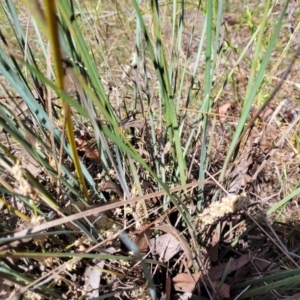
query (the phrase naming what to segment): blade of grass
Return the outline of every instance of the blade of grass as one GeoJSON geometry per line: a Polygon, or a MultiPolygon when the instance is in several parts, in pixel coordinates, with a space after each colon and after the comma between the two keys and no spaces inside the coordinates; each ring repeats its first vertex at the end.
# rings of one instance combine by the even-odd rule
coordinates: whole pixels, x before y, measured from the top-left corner
{"type": "MultiPolygon", "coordinates": [[[[56,79],[58,86],[61,90],[64,90],[64,72],[62,66],[62,60],[60,48],[59,43],[58,33],[57,22],[56,18],[55,5],[54,1],[50,0],[44,0],[46,8],[47,19],[49,31],[49,35],[52,47],[53,54],[54,64],[56,71],[56,79]]],[[[75,168],[79,181],[81,189],[87,201],[89,201],[89,196],[83,175],[78,155],[76,146],[74,133],[72,120],[70,106],[62,99],[62,105],[64,113],[66,131],[70,145],[71,149],[72,157],[74,161],[75,168]]]]}
{"type": "Polygon", "coordinates": [[[270,60],[273,49],[281,28],[283,19],[289,2],[289,0],[287,0],[280,15],[279,19],[275,28],[274,33],[270,42],[268,46],[267,50],[261,63],[259,71],[255,73],[255,69],[257,65],[257,61],[259,60],[260,51],[269,9],[270,1],[268,1],[268,5],[266,6],[263,21],[260,26],[260,30],[258,38],[256,43],[252,66],[253,70],[251,74],[251,81],[248,82],[247,92],[244,100],[244,104],[242,114],[233,137],[223,165],[219,180],[222,182],[224,178],[227,167],[233,153],[238,145],[238,140],[241,133],[244,127],[257,92],[261,84],[264,77],[267,66],[270,60]],[[254,80],[255,74],[256,76],[255,81],[254,80]]]}
{"type": "MultiPolygon", "coordinates": [[[[202,138],[200,154],[200,158],[199,179],[204,181],[207,161],[207,124],[208,118],[207,113],[209,112],[211,104],[211,91],[212,77],[211,79],[212,73],[212,62],[211,64],[212,56],[212,44],[213,14],[213,2],[206,2],[206,38],[205,69],[205,74],[204,79],[205,77],[203,100],[203,104],[200,111],[203,111],[202,124],[202,138]]],[[[200,198],[197,203],[197,209],[201,211],[203,199],[200,195],[200,198]]],[[[200,185],[199,190],[201,196],[202,195],[203,187],[200,185]]]]}
{"type": "Polygon", "coordinates": [[[143,20],[141,12],[137,1],[133,0],[133,4],[135,9],[137,18],[139,21],[140,27],[146,42],[148,51],[157,73],[161,96],[165,106],[165,117],[169,140],[172,146],[172,150],[175,146],[176,155],[173,149],[172,152],[174,159],[178,165],[181,183],[184,184],[186,180],[187,171],[185,159],[184,159],[180,140],[179,127],[176,115],[176,107],[175,100],[169,78],[169,73],[162,45],[159,22],[159,7],[155,1],[151,1],[151,5],[154,28],[154,33],[156,45],[157,59],[155,55],[153,47],[151,43],[150,38],[143,20]]]}

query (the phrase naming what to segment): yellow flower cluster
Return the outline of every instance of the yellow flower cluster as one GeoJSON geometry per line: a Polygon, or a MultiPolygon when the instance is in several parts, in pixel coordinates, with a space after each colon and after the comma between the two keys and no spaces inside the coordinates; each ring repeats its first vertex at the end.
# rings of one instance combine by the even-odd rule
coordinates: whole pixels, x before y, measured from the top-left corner
{"type": "Polygon", "coordinates": [[[35,190],[28,182],[25,178],[23,174],[22,168],[18,163],[11,168],[11,172],[14,177],[19,184],[16,188],[16,191],[22,195],[23,195],[30,198],[30,202],[36,203],[38,199],[38,196],[35,190]]]}
{"type": "Polygon", "coordinates": [[[212,224],[226,215],[242,209],[246,206],[247,206],[248,201],[246,196],[244,195],[233,195],[222,199],[221,201],[216,201],[211,203],[209,207],[204,209],[202,213],[197,216],[195,223],[198,230],[203,230],[205,226],[210,225],[212,224]]]}

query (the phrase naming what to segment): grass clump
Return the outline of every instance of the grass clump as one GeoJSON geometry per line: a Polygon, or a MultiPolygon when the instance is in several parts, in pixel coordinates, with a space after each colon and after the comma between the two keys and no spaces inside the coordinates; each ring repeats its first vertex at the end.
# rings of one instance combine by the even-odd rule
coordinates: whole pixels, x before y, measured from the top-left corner
{"type": "Polygon", "coordinates": [[[0,271],[3,281],[0,290],[6,298],[17,296],[30,299],[179,299],[181,293],[193,293],[193,297],[247,299],[297,297],[298,267],[298,217],[294,212],[298,202],[299,146],[297,96],[299,92],[297,64],[299,53],[297,45],[298,17],[294,3],[279,3],[270,0],[263,4],[251,3],[246,7],[235,1],[202,2],[114,1],[105,4],[100,1],[24,1],[25,7],[17,1],[8,0],[1,4],[0,61],[0,171],[1,208],[0,271]]]}

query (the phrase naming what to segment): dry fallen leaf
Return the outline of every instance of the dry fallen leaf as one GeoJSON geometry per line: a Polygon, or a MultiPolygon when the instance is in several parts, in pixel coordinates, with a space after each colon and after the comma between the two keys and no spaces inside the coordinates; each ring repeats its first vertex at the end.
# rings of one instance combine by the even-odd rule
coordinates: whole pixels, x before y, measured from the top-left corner
{"type": "Polygon", "coordinates": [[[181,273],[173,277],[174,289],[177,291],[185,292],[190,293],[194,290],[199,279],[201,275],[201,273],[199,272],[197,273],[191,274],[191,275],[187,273],[181,273]]]}
{"type": "Polygon", "coordinates": [[[230,286],[228,284],[224,284],[224,282],[219,288],[220,282],[218,281],[214,281],[213,280],[212,285],[216,291],[217,289],[218,291],[218,297],[221,299],[226,298],[230,298],[230,286]]]}
{"type": "Polygon", "coordinates": [[[77,131],[76,133],[75,131],[76,138],[76,142],[77,150],[84,153],[84,156],[90,160],[97,162],[100,162],[100,156],[99,151],[97,148],[93,147],[91,148],[90,142],[91,138],[88,134],[83,131],[77,131]]]}
{"type": "Polygon", "coordinates": [[[209,300],[205,297],[201,296],[192,294],[193,293],[175,293],[177,294],[173,294],[171,299],[174,300],[209,300]]]}
{"type": "Polygon", "coordinates": [[[232,105],[232,103],[228,102],[224,104],[218,108],[218,113],[223,116],[220,117],[220,120],[222,121],[226,120],[226,116],[224,116],[228,110],[232,105]]]}
{"type": "Polygon", "coordinates": [[[100,162],[100,158],[99,151],[96,147],[95,149],[88,149],[85,153],[85,157],[89,159],[90,160],[97,162],[100,162]]]}
{"type": "Polygon", "coordinates": [[[137,235],[134,241],[136,245],[137,245],[140,251],[140,255],[143,257],[147,254],[149,246],[148,242],[152,231],[149,227],[148,229],[147,229],[141,233],[137,235]]]}
{"type": "MultiPolygon", "coordinates": [[[[230,266],[228,272],[228,274],[232,272],[237,270],[246,264],[252,259],[254,255],[253,253],[249,253],[249,254],[242,255],[242,256],[236,259],[231,260],[230,266]]],[[[212,268],[208,270],[208,275],[211,281],[215,281],[220,279],[228,265],[228,263],[224,263],[220,265],[213,267],[212,268]]]]}
{"type": "Polygon", "coordinates": [[[153,255],[159,255],[162,260],[162,261],[167,262],[175,255],[182,250],[182,248],[179,241],[174,237],[168,233],[151,239],[150,242],[151,248],[153,255]]]}
{"type": "MultiPolygon", "coordinates": [[[[191,292],[195,289],[197,283],[201,277],[200,283],[205,281],[208,285],[210,281],[218,281],[222,276],[225,270],[228,266],[228,263],[225,263],[218,266],[213,267],[208,270],[208,275],[204,277],[200,272],[192,274],[184,273],[179,274],[173,278],[174,287],[176,291],[191,292]],[[206,278],[209,277],[210,280],[206,278]]],[[[246,264],[252,259],[254,255],[253,253],[249,253],[242,256],[237,259],[231,260],[229,268],[228,273],[230,273],[237,270],[246,264]]]]}
{"type": "Polygon", "coordinates": [[[230,14],[227,15],[226,16],[225,14],[224,19],[228,25],[232,26],[238,24],[239,21],[236,15],[230,14]]]}
{"type": "Polygon", "coordinates": [[[90,266],[86,268],[84,276],[85,280],[85,290],[87,291],[91,291],[86,295],[87,299],[92,299],[96,297],[99,297],[99,293],[100,281],[102,273],[102,269],[104,268],[104,261],[101,261],[94,266],[90,266]]]}
{"type": "Polygon", "coordinates": [[[165,232],[168,233],[174,237],[180,244],[187,258],[188,262],[188,267],[191,267],[193,262],[193,258],[192,251],[188,243],[182,233],[172,226],[168,224],[162,224],[154,228],[165,232]]]}
{"type": "MultiPolygon", "coordinates": [[[[189,293],[193,292],[200,277],[200,273],[196,273],[191,275],[187,273],[182,273],[176,276],[176,283],[174,283],[175,290],[180,291],[187,293],[189,293]]],[[[218,295],[221,299],[230,297],[230,286],[226,284],[222,283],[221,287],[218,288],[219,285],[220,284],[217,280],[212,282],[213,287],[216,291],[217,287],[218,289],[218,295]]],[[[173,282],[175,278],[174,276],[173,280],[173,282]]],[[[210,286],[209,284],[208,287],[210,286]]]]}

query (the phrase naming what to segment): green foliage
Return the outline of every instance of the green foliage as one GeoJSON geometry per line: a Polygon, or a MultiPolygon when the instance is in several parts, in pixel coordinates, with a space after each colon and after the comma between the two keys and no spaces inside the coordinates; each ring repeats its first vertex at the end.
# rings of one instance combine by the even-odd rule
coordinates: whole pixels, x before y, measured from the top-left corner
{"type": "MultiPolygon", "coordinates": [[[[8,0],[1,4],[1,16],[5,18],[6,30],[1,31],[0,56],[1,89],[6,95],[0,103],[0,126],[15,147],[0,138],[1,202],[12,211],[18,220],[28,221],[24,214],[11,208],[8,197],[17,197],[28,211],[29,219],[39,216],[50,222],[49,210],[62,217],[70,213],[61,202],[61,198],[67,198],[80,211],[93,204],[109,201],[106,192],[98,188],[97,175],[80,158],[76,141],[76,131],[83,129],[90,132],[95,140],[95,149],[99,155],[97,163],[106,182],[112,181],[120,188],[123,201],[146,194],[144,187],[145,182],[164,192],[162,213],[172,207],[176,207],[183,227],[187,227],[196,253],[200,253],[193,217],[205,206],[204,184],[211,161],[211,154],[215,137],[216,117],[212,118],[213,108],[223,93],[227,81],[231,81],[236,66],[243,61],[248,50],[253,46],[254,50],[246,91],[241,104],[241,112],[220,171],[220,180],[226,187],[226,175],[237,157],[241,134],[249,119],[250,110],[257,104],[262,105],[266,98],[264,91],[268,83],[266,74],[281,30],[288,3],[283,8],[267,43],[264,39],[268,19],[276,4],[267,0],[261,22],[257,27],[252,21],[250,10],[245,13],[252,33],[250,41],[239,54],[235,64],[223,78],[217,72],[225,42],[222,38],[223,18],[225,1],[207,1],[201,4],[184,1],[163,2],[152,1],[148,7],[143,1],[133,0],[129,6],[130,16],[118,25],[127,26],[129,37],[134,36],[134,45],[124,45],[129,48],[126,54],[120,52],[116,65],[126,65],[130,53],[133,58],[128,70],[122,67],[125,76],[118,76],[108,51],[109,46],[99,42],[106,33],[97,30],[91,19],[96,19],[106,12],[102,0],[92,4],[87,1],[44,1],[45,8],[38,6],[37,1],[26,1],[32,15],[28,21],[28,28],[21,20],[22,7],[17,7],[15,1],[8,0]],[[125,94],[111,101],[107,77],[111,77],[120,88],[129,69],[135,74],[126,88],[131,101],[125,101],[125,94]],[[203,17],[201,26],[194,23],[191,27],[198,32],[196,46],[192,49],[193,31],[188,41],[186,34],[187,14],[190,9],[196,12],[195,23],[199,14],[203,17]],[[185,185],[192,180],[199,180],[196,196],[188,202],[185,193],[171,193],[170,188],[180,185],[186,193],[185,185]],[[131,116],[141,116],[139,120],[144,126],[125,126],[131,116]],[[197,210],[192,214],[187,207],[197,202],[197,210]],[[28,159],[26,163],[17,152],[21,149],[28,159]],[[69,86],[73,87],[74,93],[68,93],[69,86]],[[41,172],[46,179],[48,183],[42,182],[41,172]]],[[[155,287],[147,266],[152,263],[165,266],[157,261],[143,258],[136,246],[126,236],[122,237],[124,245],[136,254],[132,257],[108,254],[72,253],[68,251],[80,235],[94,244],[98,241],[106,242],[102,228],[97,228],[93,222],[87,219],[74,221],[75,229],[58,227],[52,232],[47,232],[48,237],[58,235],[66,235],[70,239],[62,242],[52,252],[41,246],[36,252],[30,247],[26,253],[16,250],[12,257],[21,257],[23,262],[47,257],[66,258],[140,261],[153,299],[155,299],[155,287]]],[[[233,291],[238,293],[248,285],[252,286],[239,299],[270,294],[265,283],[269,281],[269,287],[283,293],[295,287],[299,274],[293,271],[286,271],[233,286],[233,291]]],[[[23,275],[8,265],[0,263],[0,273],[9,279],[20,280],[25,285],[35,285],[34,279],[23,275]]],[[[62,300],[59,288],[52,283],[37,286],[36,291],[62,300]]],[[[296,189],[266,212],[269,216],[300,192],[296,189]]],[[[151,214],[146,202],[142,200],[143,217],[136,217],[132,211],[131,216],[137,223],[142,219],[151,223],[151,214]]],[[[126,4],[119,2],[114,13],[121,19],[123,12],[120,6],[126,4]]],[[[13,236],[0,240],[0,246],[14,241],[13,236]]],[[[14,231],[12,227],[3,225],[2,232],[14,231]]],[[[41,237],[42,233],[36,233],[27,237],[41,237]]],[[[5,251],[0,250],[0,257],[5,258],[5,251]]],[[[228,49],[235,48],[227,42],[228,49]]],[[[217,199],[218,190],[212,199],[217,199]]]]}

